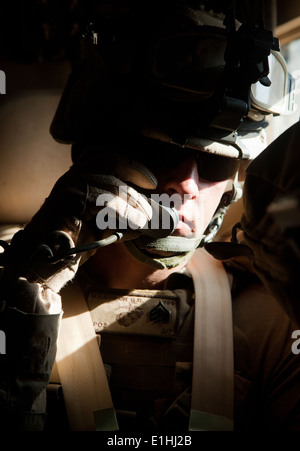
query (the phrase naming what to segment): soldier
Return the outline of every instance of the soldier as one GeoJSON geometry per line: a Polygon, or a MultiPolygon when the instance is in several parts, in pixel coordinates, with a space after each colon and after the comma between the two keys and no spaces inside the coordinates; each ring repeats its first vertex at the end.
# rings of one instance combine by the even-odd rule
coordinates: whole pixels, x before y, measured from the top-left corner
{"type": "Polygon", "coordinates": [[[51,127],[55,139],[72,144],[73,166],[59,180],[41,208],[26,227],[14,236],[6,251],[1,286],[2,309],[0,327],[6,334],[7,350],[0,360],[1,410],[6,428],[40,430],[52,426],[51,400],[45,405],[46,388],[55,387],[49,381],[55,359],[61,384],[70,428],[148,432],[160,431],[223,430],[300,430],[299,360],[292,350],[292,332],[298,328],[279,303],[260,282],[251,263],[252,253],[244,243],[211,243],[229,206],[240,194],[239,171],[266,147],[265,132],[267,114],[278,114],[273,105],[263,104],[252,85],[258,83],[269,90],[268,56],[278,64],[285,64],[277,56],[278,42],[262,27],[236,23],[232,10],[212,12],[185,2],[163,2],[141,10],[137,1],[131,8],[121,2],[115,7],[100,1],[98,21],[86,34],[84,41],[84,59],[71,76],[51,127]],[[81,325],[93,327],[92,338],[81,337],[81,325]],[[100,350],[91,356],[97,334],[101,339],[100,350]],[[204,245],[213,254],[224,262],[214,259],[204,249],[204,245]]]}

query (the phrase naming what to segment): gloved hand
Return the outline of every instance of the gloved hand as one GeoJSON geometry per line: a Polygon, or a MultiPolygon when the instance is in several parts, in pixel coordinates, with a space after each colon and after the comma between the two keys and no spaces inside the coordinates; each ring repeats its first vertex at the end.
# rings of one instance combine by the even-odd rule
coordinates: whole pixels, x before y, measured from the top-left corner
{"type": "Polygon", "coordinates": [[[75,246],[80,246],[102,238],[112,231],[100,230],[96,225],[96,216],[103,207],[107,209],[121,221],[132,225],[132,230],[127,229],[124,234],[124,239],[132,239],[140,234],[138,230],[151,220],[152,210],[146,198],[128,183],[144,190],[154,190],[157,183],[155,176],[141,164],[110,152],[104,154],[97,149],[89,149],[57,182],[49,196],[27,226],[13,237],[4,271],[7,290],[11,284],[19,278],[24,278],[31,284],[38,283],[54,292],[58,293],[64,284],[73,278],[82,259],[86,260],[90,254],[73,254],[54,263],[50,262],[50,251],[54,258],[75,246]],[[99,201],[99,195],[103,196],[109,203],[103,203],[99,201]],[[120,186],[122,194],[120,199],[120,186]]]}

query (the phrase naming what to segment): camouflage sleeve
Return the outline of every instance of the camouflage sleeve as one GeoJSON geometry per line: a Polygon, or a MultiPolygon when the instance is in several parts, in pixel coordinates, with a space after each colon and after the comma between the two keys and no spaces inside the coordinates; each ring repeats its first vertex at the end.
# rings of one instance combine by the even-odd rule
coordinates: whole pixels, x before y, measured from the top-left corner
{"type": "MultiPolygon", "coordinates": [[[[1,336],[3,340],[0,357],[0,407],[1,429],[6,430],[44,430],[46,417],[46,388],[49,381],[56,353],[56,347],[61,313],[48,314],[35,308],[24,312],[15,306],[9,306],[2,302],[0,309],[0,324],[1,336]]],[[[41,289],[37,284],[31,284],[24,280],[20,280],[15,289],[15,296],[31,298],[32,305],[37,304],[41,289]]],[[[53,297],[53,292],[41,294],[45,297],[53,297]]]]}

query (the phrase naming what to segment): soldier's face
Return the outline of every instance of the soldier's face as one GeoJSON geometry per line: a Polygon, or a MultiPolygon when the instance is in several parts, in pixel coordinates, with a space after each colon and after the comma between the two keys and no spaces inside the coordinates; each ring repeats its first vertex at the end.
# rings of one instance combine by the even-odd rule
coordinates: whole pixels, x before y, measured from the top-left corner
{"type": "Polygon", "coordinates": [[[200,238],[206,229],[219,203],[227,185],[228,180],[214,181],[203,179],[199,173],[199,165],[194,155],[190,153],[176,165],[173,165],[168,169],[161,170],[156,173],[158,180],[157,193],[161,194],[166,193],[172,199],[179,214],[180,221],[173,235],[194,238],[200,238]]]}

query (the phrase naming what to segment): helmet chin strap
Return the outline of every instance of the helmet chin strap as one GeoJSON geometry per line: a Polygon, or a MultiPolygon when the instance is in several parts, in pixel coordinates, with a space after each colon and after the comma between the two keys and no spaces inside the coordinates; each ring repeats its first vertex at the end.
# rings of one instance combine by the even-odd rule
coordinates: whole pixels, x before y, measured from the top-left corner
{"type": "Polygon", "coordinates": [[[133,256],[142,262],[159,269],[172,268],[186,263],[200,244],[204,237],[204,234],[201,238],[197,239],[182,237],[172,236],[156,239],[152,239],[146,236],[142,236],[134,240],[124,241],[125,246],[133,256]],[[169,252],[173,254],[169,256],[163,256],[159,255],[159,252],[169,252]]]}
{"type": "Polygon", "coordinates": [[[124,244],[131,254],[140,261],[158,269],[172,268],[186,263],[191,257],[195,250],[199,247],[203,247],[207,243],[213,240],[222,225],[223,219],[231,203],[235,202],[242,196],[242,189],[238,181],[238,176],[236,175],[235,180],[230,181],[232,186],[231,190],[225,192],[211,221],[205,232],[200,238],[196,239],[184,237],[170,236],[155,239],[145,235],[133,240],[124,241],[124,244]],[[161,256],[159,252],[173,253],[169,256],[161,256]]]}

